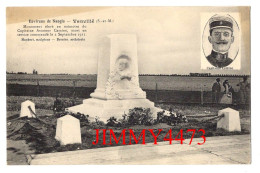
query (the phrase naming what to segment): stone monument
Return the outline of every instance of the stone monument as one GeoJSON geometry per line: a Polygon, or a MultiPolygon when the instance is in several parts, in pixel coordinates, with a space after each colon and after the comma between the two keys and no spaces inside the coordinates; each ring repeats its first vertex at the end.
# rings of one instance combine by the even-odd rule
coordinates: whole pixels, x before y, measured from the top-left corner
{"type": "Polygon", "coordinates": [[[217,128],[221,128],[226,130],[230,132],[233,131],[237,131],[241,132],[241,128],[240,121],[239,112],[233,109],[229,108],[227,108],[220,110],[218,113],[218,115],[220,115],[224,114],[224,117],[219,120],[218,120],[217,124],[217,128]]]}
{"type": "Polygon", "coordinates": [[[57,119],[57,122],[55,139],[59,141],[61,145],[73,144],[77,143],[81,143],[81,136],[80,121],[76,118],[70,115],[67,115],[57,119]]]}
{"type": "Polygon", "coordinates": [[[79,112],[92,117],[98,116],[102,121],[106,121],[109,117],[113,116],[117,118],[122,118],[123,114],[128,112],[128,110],[137,107],[150,108],[155,116],[159,109],[154,107],[154,103],[146,99],[146,93],[140,88],[139,84],[137,50],[137,42],[136,35],[132,34],[112,34],[105,37],[100,48],[99,53],[98,63],[97,84],[95,91],[91,94],[91,98],[83,100],[83,104],[67,108],[66,110],[70,112],[75,113],[79,112]]]}
{"type": "Polygon", "coordinates": [[[29,100],[27,100],[21,103],[21,105],[20,117],[22,117],[35,118],[35,112],[36,114],[35,109],[35,104],[29,100]]]}

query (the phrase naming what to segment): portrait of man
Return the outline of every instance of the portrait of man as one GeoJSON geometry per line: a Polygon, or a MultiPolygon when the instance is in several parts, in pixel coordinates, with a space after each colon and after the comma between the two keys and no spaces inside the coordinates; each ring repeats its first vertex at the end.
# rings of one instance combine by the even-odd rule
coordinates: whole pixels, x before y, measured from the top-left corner
{"type": "Polygon", "coordinates": [[[209,21],[209,33],[208,40],[212,46],[212,50],[210,54],[206,57],[209,63],[215,67],[221,68],[230,65],[233,61],[234,60],[229,57],[229,50],[233,43],[235,38],[234,39],[233,30],[233,20],[228,16],[214,15],[216,16],[211,17],[209,21]]]}
{"type": "Polygon", "coordinates": [[[109,75],[108,81],[106,85],[106,94],[108,98],[118,99],[133,98],[139,98],[144,96],[144,92],[141,89],[138,84],[138,80],[137,76],[134,75],[132,68],[132,63],[131,59],[132,58],[127,55],[120,55],[117,59],[115,63],[114,69],[109,75]]]}

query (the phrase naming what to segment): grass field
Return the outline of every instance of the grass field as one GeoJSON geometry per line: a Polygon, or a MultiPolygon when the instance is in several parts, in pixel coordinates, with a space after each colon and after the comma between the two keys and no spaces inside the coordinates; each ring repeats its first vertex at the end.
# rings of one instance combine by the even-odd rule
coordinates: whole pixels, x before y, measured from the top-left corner
{"type": "MultiPolygon", "coordinates": [[[[76,97],[83,98],[89,98],[91,93],[96,89],[97,75],[43,75],[21,74],[7,74],[7,96],[30,96],[51,97],[55,97],[58,93],[63,97],[72,97],[74,93],[76,97]],[[39,85],[36,84],[39,82],[39,85]]],[[[141,88],[145,91],[149,100],[156,102],[186,103],[201,103],[203,99],[203,103],[212,103],[212,98],[211,87],[214,82],[216,77],[201,77],[179,76],[140,76],[139,79],[141,88]],[[155,89],[157,84],[157,90],[155,89]],[[200,92],[203,91],[203,94],[200,92]]],[[[239,103],[239,93],[238,95],[239,87],[236,85],[243,79],[240,77],[222,77],[221,80],[228,79],[233,87],[235,91],[233,98],[235,102],[239,103]]],[[[222,92],[224,89],[222,86],[222,92]]]]}
{"type": "MultiPolygon", "coordinates": [[[[69,98],[73,97],[75,91],[75,96],[79,98],[90,98],[90,93],[94,92],[95,88],[83,87],[75,87],[75,89],[73,87],[67,86],[41,86],[37,87],[36,85],[28,85],[12,84],[8,84],[7,87],[7,96],[29,96],[50,97],[54,97],[58,94],[60,94],[62,98],[63,97],[69,98]]],[[[202,95],[201,91],[190,91],[168,90],[144,90],[146,93],[146,97],[150,100],[154,102],[158,102],[179,103],[201,103],[202,99],[201,100],[202,95]]],[[[203,94],[203,103],[212,103],[212,92],[208,91],[204,91],[203,94]]],[[[239,93],[235,92],[233,98],[235,103],[239,103],[239,93]]],[[[221,95],[223,94],[222,92],[221,95]]]]}
{"type": "MultiPolygon", "coordinates": [[[[205,91],[211,91],[212,84],[215,82],[216,77],[201,77],[179,76],[140,76],[139,79],[141,88],[147,90],[155,90],[157,85],[157,90],[167,90],[190,91],[201,91],[202,88],[204,92],[205,91]]],[[[7,84],[12,84],[33,85],[37,85],[37,79],[40,85],[45,86],[66,86],[70,87],[74,86],[73,81],[76,81],[76,87],[84,87],[95,88],[96,86],[97,75],[53,75],[45,74],[47,75],[17,74],[7,74],[7,84]]],[[[228,79],[230,83],[233,87],[236,92],[237,92],[239,88],[237,85],[242,79],[242,77],[220,77],[222,83],[225,79],[228,79]]]]}

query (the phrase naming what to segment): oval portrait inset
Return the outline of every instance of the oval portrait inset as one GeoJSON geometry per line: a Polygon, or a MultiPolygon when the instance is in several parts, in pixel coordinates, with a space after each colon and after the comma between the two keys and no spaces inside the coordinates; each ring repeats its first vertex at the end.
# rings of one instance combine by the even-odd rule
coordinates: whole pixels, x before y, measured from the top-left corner
{"type": "Polygon", "coordinates": [[[236,58],[238,54],[239,50],[239,44],[240,40],[239,35],[239,27],[237,23],[234,18],[230,15],[227,14],[225,15],[216,14],[211,17],[207,22],[204,28],[202,39],[202,46],[205,57],[210,64],[215,67],[220,68],[226,67],[232,64],[236,58]]]}

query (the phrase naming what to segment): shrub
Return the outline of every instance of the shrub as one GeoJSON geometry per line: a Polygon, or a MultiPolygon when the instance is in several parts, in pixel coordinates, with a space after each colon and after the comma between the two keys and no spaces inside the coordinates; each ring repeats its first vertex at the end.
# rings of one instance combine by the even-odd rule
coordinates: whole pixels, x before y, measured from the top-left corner
{"type": "Polygon", "coordinates": [[[102,121],[100,121],[100,119],[97,115],[95,118],[95,124],[97,125],[104,126],[106,124],[102,121]]]}
{"type": "Polygon", "coordinates": [[[155,122],[154,121],[152,117],[152,113],[150,109],[151,108],[133,108],[135,109],[130,109],[128,114],[127,119],[129,125],[151,125],[155,122]]]}
{"type": "Polygon", "coordinates": [[[150,108],[145,108],[137,107],[133,109],[129,109],[129,110],[128,114],[124,114],[122,117],[124,118],[118,120],[114,117],[110,117],[107,121],[107,126],[111,126],[118,127],[129,125],[150,125],[154,124],[154,119],[152,118],[152,114],[150,108]]]}
{"type": "Polygon", "coordinates": [[[89,119],[89,115],[87,115],[80,113],[79,112],[75,114],[76,113],[71,113],[64,111],[63,112],[59,112],[55,114],[56,118],[59,118],[69,114],[70,115],[80,120],[81,123],[89,123],[90,122],[89,119]]]}
{"type": "Polygon", "coordinates": [[[137,107],[133,109],[129,109],[129,110],[128,114],[124,114],[122,117],[124,118],[118,120],[114,117],[110,117],[107,121],[107,126],[118,127],[120,127],[128,125],[152,125],[158,123],[166,123],[169,125],[176,125],[180,123],[188,122],[186,116],[179,112],[168,111],[164,110],[160,112],[157,113],[157,119],[153,119],[151,110],[149,109],[151,108],[145,108],[137,107]]]}
{"type": "Polygon", "coordinates": [[[121,122],[117,121],[118,120],[114,117],[110,117],[107,121],[107,125],[106,123],[107,126],[117,127],[121,127],[122,126],[121,122]]]}
{"type": "Polygon", "coordinates": [[[157,113],[157,120],[155,120],[159,123],[167,123],[169,125],[176,125],[180,123],[188,122],[187,117],[184,115],[178,112],[168,111],[163,110],[163,111],[157,113]]]}

